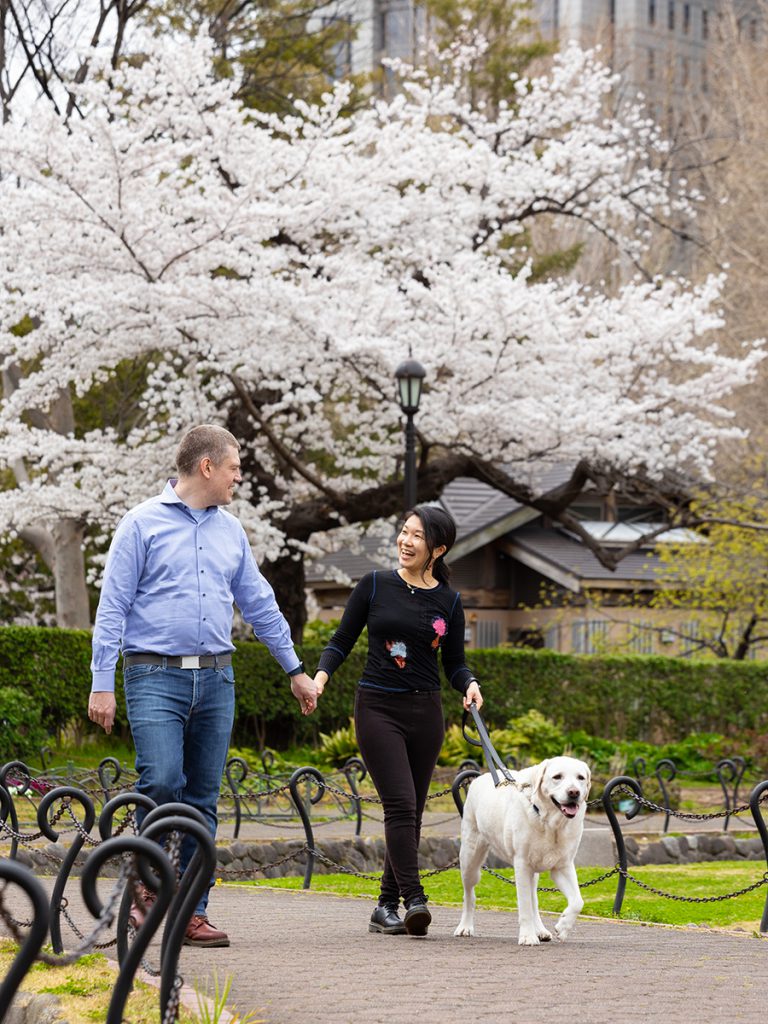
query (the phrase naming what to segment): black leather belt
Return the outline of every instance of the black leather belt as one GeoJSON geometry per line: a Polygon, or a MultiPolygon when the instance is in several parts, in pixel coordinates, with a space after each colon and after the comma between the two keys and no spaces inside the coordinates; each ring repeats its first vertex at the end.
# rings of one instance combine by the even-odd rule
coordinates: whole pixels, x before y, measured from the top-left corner
{"type": "Polygon", "coordinates": [[[141,664],[156,665],[172,668],[196,669],[207,668],[219,668],[230,666],[232,662],[231,653],[213,655],[191,656],[166,656],[150,653],[124,654],[123,659],[124,667],[141,664]]]}

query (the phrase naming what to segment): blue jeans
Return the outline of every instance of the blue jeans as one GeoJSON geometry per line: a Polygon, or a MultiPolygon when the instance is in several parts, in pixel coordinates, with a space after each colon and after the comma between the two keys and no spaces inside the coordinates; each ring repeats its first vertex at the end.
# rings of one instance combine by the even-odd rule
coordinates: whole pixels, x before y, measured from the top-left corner
{"type": "MultiPolygon", "coordinates": [[[[182,802],[197,808],[204,816],[214,839],[218,821],[217,803],[228,751],[234,716],[234,674],[231,666],[218,669],[181,669],[142,664],[128,666],[124,671],[124,685],[128,717],[136,752],[135,766],[140,776],[137,789],[157,803],[182,802]]],[[[197,845],[189,836],[181,848],[180,869],[184,871],[197,845]]],[[[204,914],[208,903],[207,890],[194,913],[204,914]]]]}

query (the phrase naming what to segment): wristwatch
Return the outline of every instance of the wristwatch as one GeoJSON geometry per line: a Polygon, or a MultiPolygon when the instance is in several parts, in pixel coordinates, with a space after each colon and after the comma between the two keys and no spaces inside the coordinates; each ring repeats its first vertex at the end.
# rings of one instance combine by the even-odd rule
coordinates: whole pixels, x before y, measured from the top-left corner
{"type": "Polygon", "coordinates": [[[298,675],[305,673],[305,668],[304,663],[300,661],[297,667],[287,672],[287,675],[292,678],[298,675]]]}

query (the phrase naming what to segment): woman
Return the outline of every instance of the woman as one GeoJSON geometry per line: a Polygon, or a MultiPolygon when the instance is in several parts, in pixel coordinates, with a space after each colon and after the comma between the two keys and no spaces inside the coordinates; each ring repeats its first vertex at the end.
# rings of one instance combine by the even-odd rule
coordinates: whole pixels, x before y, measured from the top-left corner
{"type": "Polygon", "coordinates": [[[445,734],[437,656],[441,652],[444,671],[452,687],[464,695],[465,709],[473,702],[482,707],[479,685],[464,662],[464,615],[459,594],[448,587],[449,571],[443,560],[455,541],[456,529],[452,517],[439,506],[422,505],[407,513],[397,540],[398,570],[372,572],[363,577],[352,592],[339,627],[321,655],[315,679],[319,696],[335,670],[345,660],[364,628],[368,626],[368,656],[355,699],[355,726],[360,751],[383,805],[386,852],[379,902],[370,919],[369,930],[389,934],[426,935],[431,918],[418,870],[418,849],[422,817],[431,778],[445,734]],[[405,908],[404,920],[397,914],[401,898],[405,908]]]}

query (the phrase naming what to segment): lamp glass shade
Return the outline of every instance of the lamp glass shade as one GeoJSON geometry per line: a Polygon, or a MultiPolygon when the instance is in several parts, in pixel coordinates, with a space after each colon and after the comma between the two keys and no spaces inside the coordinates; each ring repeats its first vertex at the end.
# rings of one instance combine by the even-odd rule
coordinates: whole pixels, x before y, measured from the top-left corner
{"type": "Polygon", "coordinates": [[[414,413],[418,411],[423,379],[425,375],[425,371],[421,364],[414,360],[408,360],[400,365],[396,370],[395,375],[398,382],[399,400],[403,413],[414,413]]]}

